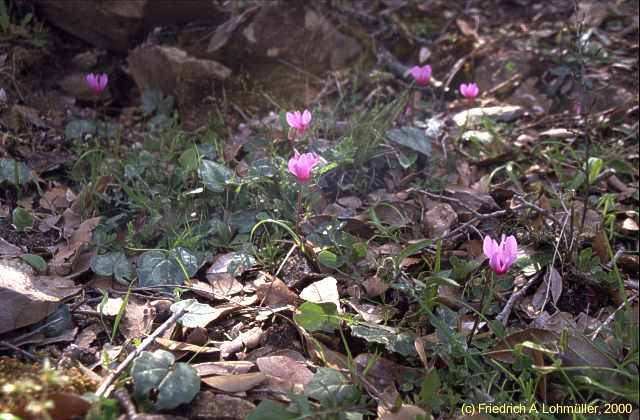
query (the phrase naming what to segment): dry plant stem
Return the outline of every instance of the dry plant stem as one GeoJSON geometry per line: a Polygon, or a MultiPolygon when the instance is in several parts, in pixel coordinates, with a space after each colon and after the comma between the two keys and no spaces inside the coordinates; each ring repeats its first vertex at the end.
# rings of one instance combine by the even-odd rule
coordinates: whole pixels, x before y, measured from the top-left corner
{"type": "Polygon", "coordinates": [[[29,359],[42,364],[42,360],[36,356],[22,349],[21,348],[10,343],[5,341],[0,341],[0,346],[8,348],[20,353],[29,359]]]}
{"type": "Polygon", "coordinates": [[[137,414],[135,406],[128,393],[124,388],[114,391],[114,395],[122,407],[126,414],[129,420],[133,419],[137,414]]]}
{"type": "Polygon", "coordinates": [[[506,326],[514,305],[523,298],[526,293],[533,283],[537,280],[539,276],[533,276],[524,286],[517,291],[511,294],[505,306],[501,312],[496,316],[496,320],[501,322],[502,324],[506,326]]]}
{"type": "Polygon", "coordinates": [[[616,314],[621,310],[628,304],[632,303],[639,295],[633,295],[628,299],[622,302],[616,310],[608,316],[606,320],[597,328],[591,336],[591,340],[595,340],[602,329],[610,323],[612,322],[616,314]]]}
{"type": "Polygon", "coordinates": [[[125,359],[120,365],[106,377],[98,388],[95,394],[99,397],[101,396],[108,397],[112,391],[111,387],[113,383],[117,378],[139,354],[152,344],[158,336],[159,336],[170,327],[185,313],[187,308],[185,307],[176,312],[162,324],[150,335],[131,353],[125,359]]]}
{"type": "Polygon", "coordinates": [[[296,247],[296,244],[294,243],[289,250],[279,267],[274,275],[276,278],[292,254],[296,247]]]}

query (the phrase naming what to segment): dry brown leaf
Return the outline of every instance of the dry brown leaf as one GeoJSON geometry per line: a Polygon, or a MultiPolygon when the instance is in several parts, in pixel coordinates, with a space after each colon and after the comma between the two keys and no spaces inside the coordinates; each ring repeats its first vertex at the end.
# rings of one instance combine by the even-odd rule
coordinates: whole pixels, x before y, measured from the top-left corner
{"type": "Polygon", "coordinates": [[[638,232],[639,231],[639,227],[637,222],[633,219],[629,217],[626,217],[621,226],[622,230],[626,232],[625,233],[629,234],[633,234],[638,232]]]}
{"type": "Polygon", "coordinates": [[[69,274],[72,265],[82,247],[90,242],[93,230],[98,224],[99,224],[101,217],[94,217],[81,223],[73,234],[68,244],[59,248],[49,264],[54,274],[63,275],[69,274]]]}
{"type": "Polygon", "coordinates": [[[211,346],[201,346],[172,340],[163,338],[156,338],[156,343],[169,350],[181,352],[185,351],[190,352],[206,354],[207,353],[214,353],[220,351],[218,348],[211,346]]]}
{"type": "Polygon", "coordinates": [[[76,338],[74,344],[83,349],[88,349],[101,331],[103,331],[103,327],[96,323],[92,323],[85,327],[81,331],[76,338]]]}
{"type": "Polygon", "coordinates": [[[39,322],[54,311],[63,299],[78,292],[82,288],[75,285],[73,281],[55,276],[36,276],[31,266],[19,260],[6,260],[0,259],[0,302],[4,303],[0,307],[0,334],[9,331],[39,322]]]}
{"type": "Polygon", "coordinates": [[[300,298],[313,303],[323,303],[330,302],[335,304],[339,312],[341,311],[337,286],[337,280],[333,277],[330,276],[315,282],[304,288],[300,293],[300,298]]]}
{"type": "Polygon", "coordinates": [[[24,252],[22,248],[4,240],[1,236],[0,239],[0,257],[16,257],[22,255],[24,252]]]}
{"type": "Polygon", "coordinates": [[[609,247],[608,240],[605,233],[602,228],[596,235],[593,239],[592,244],[592,248],[595,253],[599,258],[601,263],[604,264],[608,263],[610,259],[609,256],[609,247]]]}
{"type": "Polygon", "coordinates": [[[358,197],[354,196],[348,196],[346,197],[342,197],[337,200],[338,203],[343,206],[352,209],[356,209],[362,207],[362,202],[358,197]]]}
{"type": "Polygon", "coordinates": [[[205,384],[222,391],[230,393],[245,392],[250,390],[264,381],[267,377],[263,372],[254,372],[252,373],[248,373],[232,375],[218,376],[212,376],[202,377],[201,379],[205,384]]]}
{"type": "MultiPolygon", "coordinates": [[[[503,342],[499,342],[493,349],[484,355],[493,359],[507,363],[514,363],[516,360],[511,349],[516,345],[526,341],[529,341],[540,344],[546,347],[557,343],[558,335],[552,332],[547,330],[531,328],[514,333],[506,337],[503,342]]],[[[529,348],[524,348],[523,352],[531,357],[533,357],[535,351],[529,348]]],[[[535,352],[539,355],[535,357],[541,357],[539,352],[535,352]]]]}
{"type": "Polygon", "coordinates": [[[387,319],[391,319],[396,312],[395,308],[389,306],[379,305],[375,305],[361,302],[357,299],[351,299],[346,303],[353,308],[364,321],[374,323],[379,323],[387,319]]]}
{"type": "Polygon", "coordinates": [[[211,286],[211,290],[216,299],[229,299],[233,295],[240,293],[243,289],[243,285],[234,278],[231,274],[225,273],[207,273],[206,277],[211,286]]]}
{"type": "Polygon", "coordinates": [[[411,382],[412,378],[416,378],[424,374],[418,369],[406,367],[385,358],[371,353],[362,353],[354,358],[354,363],[360,372],[367,371],[365,376],[369,383],[374,386],[376,390],[380,393],[393,386],[395,382],[400,383],[406,383],[411,382]]]}
{"type": "Polygon", "coordinates": [[[256,280],[253,281],[256,288],[257,295],[263,305],[273,308],[289,305],[295,305],[301,300],[298,296],[286,286],[286,284],[279,279],[267,273],[261,272],[256,280]]]}
{"type": "Polygon", "coordinates": [[[120,327],[120,331],[126,339],[132,339],[145,337],[151,332],[156,314],[155,307],[148,302],[144,302],[133,297],[130,297],[127,303],[122,319],[120,327]]]}
{"type": "Polygon", "coordinates": [[[286,356],[268,356],[259,358],[255,361],[260,371],[268,375],[274,376],[306,387],[314,375],[304,364],[286,356]]]}
{"type": "Polygon", "coordinates": [[[430,238],[438,237],[443,235],[450,231],[453,226],[457,223],[458,219],[457,213],[455,211],[452,206],[447,203],[438,203],[435,207],[425,213],[424,226],[424,233],[430,238]]]}
{"type": "Polygon", "coordinates": [[[232,340],[225,342],[220,345],[221,357],[225,358],[234,353],[241,351],[246,348],[251,349],[257,347],[260,343],[264,331],[259,327],[255,327],[242,333],[232,340]]]}
{"type": "Polygon", "coordinates": [[[362,284],[368,297],[373,298],[379,297],[383,294],[389,289],[390,285],[382,280],[376,275],[374,275],[365,280],[362,284]]]}
{"type": "Polygon", "coordinates": [[[325,345],[311,336],[310,334],[300,327],[296,326],[298,333],[302,336],[306,350],[311,357],[313,361],[335,369],[347,369],[349,365],[347,357],[326,347],[325,345]]]}
{"type": "Polygon", "coordinates": [[[218,362],[208,362],[190,365],[197,371],[199,376],[224,375],[232,375],[248,373],[251,369],[255,368],[255,364],[249,361],[222,361],[218,362]]]}
{"type": "Polygon", "coordinates": [[[63,420],[71,418],[82,417],[85,415],[91,406],[91,403],[87,400],[78,395],[67,392],[53,392],[47,394],[47,400],[52,401],[53,403],[53,407],[49,412],[49,414],[53,420],[63,420]]]}
{"type": "Polygon", "coordinates": [[[402,404],[400,408],[396,411],[392,411],[386,408],[385,408],[384,404],[378,404],[378,420],[414,420],[420,416],[427,418],[427,413],[422,409],[414,405],[406,404],[402,404]]]}
{"type": "Polygon", "coordinates": [[[554,267],[550,266],[548,268],[548,274],[544,276],[544,279],[538,287],[531,300],[531,308],[528,308],[536,315],[541,312],[548,301],[550,297],[555,305],[560,297],[563,289],[562,278],[558,271],[554,267]]]}

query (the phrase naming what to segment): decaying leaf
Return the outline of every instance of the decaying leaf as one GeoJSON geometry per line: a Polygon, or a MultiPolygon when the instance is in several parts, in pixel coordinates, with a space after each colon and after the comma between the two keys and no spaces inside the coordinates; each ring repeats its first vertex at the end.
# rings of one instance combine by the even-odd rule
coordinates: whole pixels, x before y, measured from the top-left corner
{"type": "Polygon", "coordinates": [[[269,356],[267,357],[262,357],[257,359],[256,362],[260,371],[268,375],[274,376],[294,383],[295,384],[300,384],[304,387],[309,383],[313,376],[313,373],[304,364],[297,361],[286,356],[269,356]]]}
{"type": "Polygon", "coordinates": [[[81,223],[71,237],[68,244],[59,248],[50,263],[50,268],[55,274],[62,275],[70,274],[71,266],[78,255],[82,247],[86,245],[90,242],[93,230],[99,223],[101,219],[100,217],[94,217],[81,223]]]}
{"type": "Polygon", "coordinates": [[[248,373],[232,375],[218,376],[211,376],[203,377],[202,381],[209,386],[228,393],[245,392],[250,390],[264,381],[268,376],[261,372],[254,372],[252,373],[248,373]]]}
{"type": "Polygon", "coordinates": [[[75,285],[73,281],[55,276],[36,276],[32,267],[21,261],[0,259],[0,302],[4,302],[0,307],[0,334],[9,331],[36,323],[42,320],[57,309],[63,299],[78,292],[82,288],[75,285]]]}
{"type": "Polygon", "coordinates": [[[256,288],[257,295],[263,305],[273,308],[289,305],[296,305],[301,299],[292,291],[291,291],[283,281],[267,273],[261,272],[257,279],[253,282],[256,288]]]}
{"type": "Polygon", "coordinates": [[[245,348],[249,348],[250,349],[256,347],[260,342],[263,332],[260,327],[255,327],[242,333],[237,337],[231,341],[226,342],[220,345],[221,356],[224,358],[228,357],[230,354],[241,351],[245,348]]]}
{"type": "Polygon", "coordinates": [[[333,302],[340,313],[340,308],[339,295],[337,287],[337,280],[333,277],[327,277],[319,281],[313,283],[303,289],[300,293],[300,298],[310,302],[318,303],[322,303],[333,302]]]}
{"type": "Polygon", "coordinates": [[[176,341],[163,338],[156,338],[156,343],[169,350],[173,351],[182,352],[184,351],[204,354],[218,352],[219,350],[218,348],[210,346],[200,346],[192,344],[181,342],[176,341]]]}

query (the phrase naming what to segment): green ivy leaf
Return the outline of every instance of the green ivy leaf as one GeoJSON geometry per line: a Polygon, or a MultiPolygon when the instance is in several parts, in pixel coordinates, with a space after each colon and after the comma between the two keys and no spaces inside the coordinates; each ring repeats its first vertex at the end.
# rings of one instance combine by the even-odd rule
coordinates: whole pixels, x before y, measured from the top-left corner
{"type": "Polygon", "coordinates": [[[163,350],[157,350],[152,353],[144,351],[132,362],[131,375],[134,380],[134,396],[140,401],[149,401],[152,390],[156,396],[153,406],[157,410],[173,409],[179,405],[192,401],[200,389],[200,379],[195,369],[185,363],[175,363],[175,358],[170,352],[163,350]]]}
{"type": "Polygon", "coordinates": [[[397,329],[373,324],[366,324],[363,323],[351,326],[353,336],[362,338],[369,342],[373,342],[383,344],[388,350],[396,352],[404,356],[412,356],[417,354],[414,345],[415,335],[408,333],[399,333],[397,329]]]}
{"type": "Polygon", "coordinates": [[[339,323],[340,319],[335,304],[330,302],[320,303],[305,302],[298,309],[298,313],[294,315],[294,321],[301,327],[311,332],[318,331],[332,332],[339,327],[339,323]]]}
{"type": "Polygon", "coordinates": [[[24,185],[30,181],[30,172],[28,167],[23,162],[19,162],[12,159],[0,159],[0,184],[4,181],[14,185],[24,185]]]}
{"type": "Polygon", "coordinates": [[[144,287],[164,285],[184,284],[185,279],[195,274],[199,267],[198,258],[183,248],[178,248],[169,252],[158,250],[148,251],[141,255],[138,264],[137,270],[139,279],[140,287],[144,287]]]}
{"type": "Polygon", "coordinates": [[[190,147],[183,152],[179,158],[179,162],[181,166],[184,170],[188,172],[196,170],[198,168],[200,159],[199,153],[195,147],[190,147]]]}
{"type": "Polygon", "coordinates": [[[402,127],[389,130],[385,133],[386,138],[393,142],[409,148],[426,156],[431,156],[431,139],[426,136],[424,129],[420,129],[413,127],[402,127]]]}
{"type": "Polygon", "coordinates": [[[41,256],[33,254],[23,254],[19,257],[30,265],[40,273],[45,273],[47,270],[47,264],[41,256]]]}
{"type": "Polygon", "coordinates": [[[287,405],[271,400],[263,400],[252,412],[248,414],[245,420],[291,420],[300,418],[300,416],[296,413],[289,411],[287,405]]]}
{"type": "Polygon", "coordinates": [[[213,161],[207,160],[202,160],[198,172],[200,178],[207,189],[214,192],[224,192],[225,188],[230,180],[232,179],[233,173],[232,171],[223,165],[213,161]]]}
{"type": "Polygon", "coordinates": [[[120,284],[127,285],[132,281],[132,271],[131,266],[125,254],[119,251],[117,252],[110,252],[105,254],[97,255],[92,259],[91,266],[92,270],[97,274],[103,276],[114,276],[115,278],[120,284]]]}
{"type": "Polygon", "coordinates": [[[29,212],[24,209],[20,207],[16,207],[12,213],[12,223],[18,231],[23,231],[32,227],[34,222],[34,218],[29,212]]]}
{"type": "Polygon", "coordinates": [[[211,322],[220,316],[220,310],[209,305],[200,303],[193,299],[187,299],[175,303],[169,308],[174,314],[185,307],[187,312],[178,319],[179,323],[188,328],[194,328],[199,327],[204,328],[211,322]]]}
{"type": "Polygon", "coordinates": [[[334,269],[339,268],[338,259],[336,254],[330,251],[326,250],[322,250],[317,254],[318,262],[322,265],[329,268],[334,269]]]}
{"type": "Polygon", "coordinates": [[[334,369],[323,367],[319,367],[309,383],[305,388],[305,394],[310,397],[315,399],[326,405],[355,405],[359,399],[361,394],[355,385],[351,384],[340,372],[334,369]]]}

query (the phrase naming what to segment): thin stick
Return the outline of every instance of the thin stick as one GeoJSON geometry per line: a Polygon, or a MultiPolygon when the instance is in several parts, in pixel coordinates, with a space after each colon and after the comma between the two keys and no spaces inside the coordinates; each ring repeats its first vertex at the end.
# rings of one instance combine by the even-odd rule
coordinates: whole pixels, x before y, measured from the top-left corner
{"type": "Polygon", "coordinates": [[[517,291],[511,294],[505,306],[501,312],[497,315],[495,319],[501,323],[506,326],[513,307],[526,293],[530,287],[540,276],[533,276],[524,286],[517,291]]]}
{"type": "Polygon", "coordinates": [[[614,319],[616,314],[621,310],[628,304],[632,302],[636,299],[638,295],[634,295],[629,298],[629,299],[623,302],[619,306],[613,313],[609,315],[605,321],[597,328],[591,336],[591,340],[595,340],[602,329],[607,325],[614,319]]]}
{"type": "Polygon", "coordinates": [[[101,396],[108,397],[112,390],[110,387],[117,378],[137,356],[154,342],[156,338],[160,336],[163,332],[173,325],[186,311],[188,306],[181,309],[176,312],[162,324],[150,335],[131,353],[127,357],[117,368],[106,377],[98,388],[95,394],[99,397],[101,396]]]}
{"type": "Polygon", "coordinates": [[[26,357],[36,362],[41,363],[42,363],[42,359],[41,359],[34,355],[21,348],[10,343],[5,341],[0,341],[0,346],[2,346],[13,350],[22,354],[26,357]]]}

